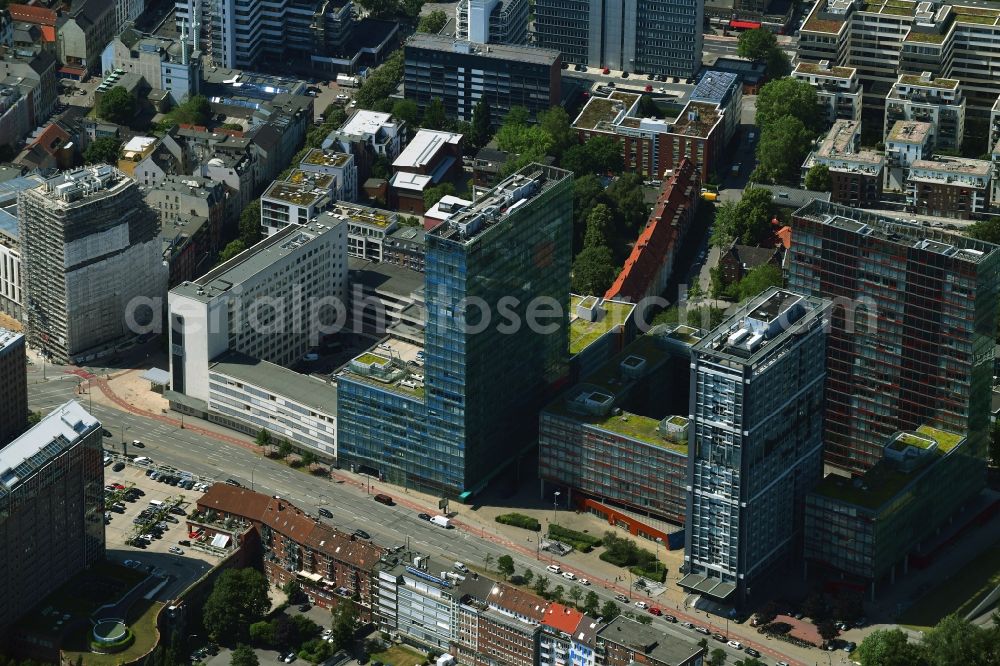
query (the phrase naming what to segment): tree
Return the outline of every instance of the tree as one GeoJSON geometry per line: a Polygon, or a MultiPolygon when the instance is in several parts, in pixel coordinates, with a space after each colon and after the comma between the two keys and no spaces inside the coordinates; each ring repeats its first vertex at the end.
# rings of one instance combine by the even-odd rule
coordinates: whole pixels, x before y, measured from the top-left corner
{"type": "Polygon", "coordinates": [[[813,131],[818,131],[823,121],[823,116],[819,111],[816,89],[806,82],[791,78],[782,78],[769,82],[760,89],[756,105],[756,124],[764,131],[782,117],[791,116],[799,119],[803,125],[813,131]]]}
{"type": "Polygon", "coordinates": [[[202,609],[203,625],[213,639],[219,642],[237,641],[244,638],[248,638],[249,626],[263,618],[270,606],[268,595],[268,581],[259,571],[250,568],[225,570],[216,581],[211,592],[202,609]]]}
{"type": "Polygon", "coordinates": [[[544,596],[549,584],[549,580],[543,576],[539,576],[536,580],[533,588],[536,593],[540,596],[544,596]]]}
{"type": "Polygon", "coordinates": [[[791,72],[791,63],[787,54],[779,48],[774,48],[769,51],[766,58],[766,75],[772,79],[777,79],[788,76],[791,72]]]}
{"type": "Polygon", "coordinates": [[[522,575],[522,579],[526,585],[531,585],[532,580],[534,577],[534,573],[530,569],[526,569],[522,575]]]}
{"type": "Polygon", "coordinates": [[[572,120],[562,107],[555,106],[538,114],[538,123],[542,130],[551,137],[552,143],[549,153],[558,159],[566,149],[579,144],[578,134],[572,126],[572,120]]]}
{"type": "Polygon", "coordinates": [[[253,649],[249,645],[243,644],[239,644],[231,654],[231,666],[259,666],[259,660],[253,649]]]}
{"type": "Polygon", "coordinates": [[[421,125],[423,128],[433,130],[443,130],[446,126],[448,121],[443,103],[440,98],[432,98],[425,108],[421,125]]]}
{"type": "Polygon", "coordinates": [[[765,663],[756,658],[752,657],[745,657],[735,662],[735,666],[766,666],[765,663]]]}
{"type": "Polygon", "coordinates": [[[436,186],[429,188],[424,192],[423,197],[425,209],[431,208],[446,195],[452,195],[456,192],[454,185],[449,182],[444,182],[436,186]]]}
{"type": "Polygon", "coordinates": [[[810,168],[805,177],[805,185],[806,189],[819,192],[830,192],[832,189],[831,179],[828,167],[824,164],[815,164],[810,168]]]}
{"type": "Polygon", "coordinates": [[[743,302],[761,293],[770,287],[783,285],[783,275],[780,267],[768,263],[754,268],[738,283],[738,299],[743,302]]]}
{"type": "Polygon", "coordinates": [[[752,187],[745,190],[739,202],[725,202],[715,207],[715,216],[711,238],[712,244],[724,248],[734,242],[746,245],[754,245],[768,233],[772,214],[772,193],[764,188],[752,187]]]}
{"type": "Polygon", "coordinates": [[[514,574],[515,568],[514,562],[512,557],[508,555],[502,555],[497,560],[497,567],[499,572],[504,576],[505,580],[514,574]]]}
{"type": "Polygon", "coordinates": [[[275,634],[273,625],[269,622],[265,621],[259,621],[250,625],[249,630],[249,636],[252,644],[263,647],[272,647],[275,643],[275,634]]]}
{"type": "Polygon", "coordinates": [[[827,619],[821,621],[816,624],[818,633],[823,640],[827,642],[831,641],[839,635],[839,632],[836,626],[832,620],[827,619]]]}
{"type": "Polygon", "coordinates": [[[255,199],[244,208],[240,215],[239,224],[239,239],[243,242],[246,247],[250,247],[260,240],[261,234],[261,207],[259,199],[255,199]]]}
{"type": "Polygon", "coordinates": [[[995,627],[988,629],[975,625],[954,613],[942,619],[936,626],[924,634],[921,645],[928,661],[935,666],[946,666],[956,664],[966,664],[972,666],[995,664],[1000,652],[1000,630],[995,627]]]}
{"type": "Polygon", "coordinates": [[[300,598],[302,594],[302,590],[300,585],[295,579],[291,579],[282,586],[282,590],[286,595],[289,603],[296,603],[300,598]]]}
{"type": "Polygon", "coordinates": [[[584,295],[603,295],[615,280],[618,271],[614,263],[612,251],[606,246],[599,246],[595,247],[585,247],[574,260],[572,281],[574,292],[584,295]]]}
{"type": "Polygon", "coordinates": [[[724,666],[727,659],[727,654],[722,648],[716,648],[711,651],[707,662],[708,666],[724,666]]]}
{"type": "Polygon", "coordinates": [[[279,455],[283,458],[291,455],[293,449],[291,442],[287,439],[283,439],[279,445],[279,455]]]}
{"type": "Polygon", "coordinates": [[[634,173],[627,173],[618,177],[607,189],[606,193],[612,204],[617,214],[617,221],[619,225],[619,232],[633,235],[644,226],[649,216],[650,208],[645,200],[642,177],[634,173]]]}
{"type": "Polygon", "coordinates": [[[266,446],[271,444],[272,440],[272,436],[266,428],[261,428],[256,437],[256,444],[259,446],[266,446]]]}
{"type": "Polygon", "coordinates": [[[524,126],[529,124],[531,116],[530,112],[525,106],[515,106],[510,108],[502,124],[511,126],[518,125],[524,126]]]}
{"type": "Polygon", "coordinates": [[[621,614],[621,610],[617,604],[613,601],[609,600],[602,605],[600,613],[601,617],[603,617],[605,622],[610,622],[621,614]]]}
{"type": "Polygon", "coordinates": [[[620,145],[616,140],[606,136],[599,136],[588,139],[585,143],[572,145],[564,152],[560,163],[561,167],[574,172],[574,175],[620,173],[623,167],[623,159],[620,145]]]}
{"type": "Polygon", "coordinates": [[[611,210],[604,204],[598,204],[591,211],[587,218],[587,224],[584,239],[584,247],[592,247],[607,246],[609,243],[613,225],[613,218],[611,210]]]}
{"type": "Polygon", "coordinates": [[[553,589],[551,593],[551,599],[557,603],[561,603],[565,589],[562,585],[556,585],[553,589]]]}
{"type": "Polygon", "coordinates": [[[758,166],[757,171],[769,182],[797,182],[800,167],[811,146],[812,134],[800,120],[793,116],[783,116],[762,130],[761,136],[757,149],[758,166]]]}
{"type": "Polygon", "coordinates": [[[371,177],[375,178],[384,179],[389,178],[391,171],[391,163],[386,155],[380,153],[373,161],[371,171],[371,177]]]}
{"type": "Polygon", "coordinates": [[[394,103],[391,110],[392,115],[398,119],[404,122],[410,127],[416,127],[420,125],[420,120],[421,116],[419,106],[411,100],[399,100],[394,103]]]}
{"type": "Polygon", "coordinates": [[[333,617],[332,626],[332,647],[336,650],[350,649],[354,641],[358,617],[358,610],[356,604],[351,600],[342,600],[332,612],[333,617]]]}
{"type": "MultiPolygon", "coordinates": [[[[367,77],[355,94],[354,98],[360,108],[377,110],[387,103],[402,79],[404,68],[403,49],[397,49],[387,58],[385,62],[367,77]]],[[[373,0],[377,2],[385,2],[385,0],[373,0]]]]}
{"type": "Polygon", "coordinates": [[[570,599],[574,602],[574,605],[578,605],[580,601],[583,596],[583,592],[581,588],[577,586],[572,586],[569,591],[569,595],[570,599]]]}
{"type": "Polygon", "coordinates": [[[434,34],[438,34],[448,21],[448,15],[443,11],[437,10],[421,17],[417,27],[417,31],[434,34]]]}
{"type": "Polygon", "coordinates": [[[641,624],[646,625],[650,625],[652,622],[652,617],[648,615],[639,615],[638,617],[632,618],[641,624]]]}
{"type": "Polygon", "coordinates": [[[766,28],[757,28],[759,29],[748,30],[741,33],[738,39],[737,54],[741,57],[757,62],[762,62],[766,60],[771,51],[777,48],[777,42],[775,34],[766,28]]]}
{"type": "Polygon", "coordinates": [[[488,99],[483,95],[477,102],[473,110],[471,122],[470,141],[475,147],[480,148],[486,145],[489,141],[491,136],[492,112],[488,99]]]}
{"type": "Polygon", "coordinates": [[[865,638],[857,648],[857,656],[863,666],[888,666],[895,664],[894,655],[902,653],[908,642],[906,634],[898,628],[890,630],[875,630],[865,638]]]}
{"type": "Polygon", "coordinates": [[[596,617],[599,612],[599,608],[600,600],[598,595],[593,591],[588,591],[584,597],[583,610],[589,615],[596,617]]]}
{"type": "Polygon", "coordinates": [[[227,244],[220,254],[219,259],[220,262],[225,262],[246,250],[246,247],[242,240],[236,239],[227,244]]]}
{"type": "Polygon", "coordinates": [[[206,125],[210,120],[212,113],[208,99],[202,95],[195,95],[177,106],[168,113],[163,124],[169,126],[177,124],[206,125]]]}
{"type": "Polygon", "coordinates": [[[773,622],[777,615],[777,605],[772,601],[768,601],[756,612],[756,622],[758,626],[764,626],[773,622]]]}
{"type": "Polygon", "coordinates": [[[121,86],[115,86],[102,95],[101,99],[97,106],[97,113],[101,118],[120,125],[126,125],[135,115],[137,108],[137,102],[134,96],[121,86]]]}
{"type": "Polygon", "coordinates": [[[104,163],[113,165],[117,165],[120,148],[123,143],[115,137],[103,137],[92,141],[83,154],[84,161],[88,164],[104,163]]]}

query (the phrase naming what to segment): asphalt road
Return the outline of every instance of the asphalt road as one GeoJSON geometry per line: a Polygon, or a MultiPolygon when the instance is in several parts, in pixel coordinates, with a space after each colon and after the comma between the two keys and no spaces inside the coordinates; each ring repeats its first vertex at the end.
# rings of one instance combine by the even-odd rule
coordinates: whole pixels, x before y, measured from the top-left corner
{"type": "MultiPolygon", "coordinates": [[[[518,572],[528,569],[551,578],[550,589],[559,583],[566,589],[575,584],[544,570],[549,560],[537,560],[462,530],[446,530],[419,519],[415,510],[397,505],[390,507],[373,501],[363,488],[312,476],[259,456],[246,449],[209,440],[186,429],[171,426],[97,403],[91,404],[86,394],[77,395],[78,377],[64,374],[63,368],[49,366],[43,382],[41,367],[29,366],[29,400],[31,409],[49,409],[75,398],[93,413],[112,434],[105,446],[121,452],[121,441],[139,439],[146,445],[142,450],[129,450],[149,457],[156,463],[165,464],[200,475],[221,480],[231,477],[260,492],[283,496],[310,513],[323,506],[335,514],[330,523],[347,530],[362,529],[371,534],[374,541],[387,546],[406,544],[413,550],[427,554],[445,564],[460,560],[472,566],[483,567],[487,554],[495,561],[500,555],[512,555],[518,572]]],[[[702,635],[654,617],[653,623],[668,635],[698,640],[702,635]]],[[[603,601],[613,598],[614,593],[595,584],[591,587],[603,601]]],[[[733,660],[743,653],[711,640],[710,649],[722,646],[733,660]]],[[[586,572],[577,571],[577,576],[588,576],[586,572]]],[[[427,512],[435,513],[434,507],[426,507],[427,512]]],[[[458,520],[465,508],[459,507],[458,520]]]]}

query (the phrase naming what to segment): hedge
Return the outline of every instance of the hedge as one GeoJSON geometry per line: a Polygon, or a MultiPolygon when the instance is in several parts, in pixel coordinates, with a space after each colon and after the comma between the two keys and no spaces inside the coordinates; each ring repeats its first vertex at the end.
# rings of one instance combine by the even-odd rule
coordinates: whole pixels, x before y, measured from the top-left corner
{"type": "Polygon", "coordinates": [[[548,534],[549,538],[555,539],[570,544],[577,550],[584,553],[589,552],[594,548],[600,546],[602,542],[600,538],[581,532],[565,528],[558,525],[552,524],[549,528],[548,534]]]}
{"type": "Polygon", "coordinates": [[[538,520],[529,516],[517,513],[501,514],[496,517],[496,522],[503,524],[514,526],[538,532],[542,529],[538,520]]]}
{"type": "Polygon", "coordinates": [[[667,571],[665,565],[661,564],[658,568],[654,562],[652,567],[633,566],[628,569],[635,575],[661,583],[665,581],[667,571]]]}

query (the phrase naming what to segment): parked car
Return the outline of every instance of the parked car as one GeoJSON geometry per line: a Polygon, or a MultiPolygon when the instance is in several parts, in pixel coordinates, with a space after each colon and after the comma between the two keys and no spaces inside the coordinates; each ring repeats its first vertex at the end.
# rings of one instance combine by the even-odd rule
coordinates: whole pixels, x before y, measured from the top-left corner
{"type": "Polygon", "coordinates": [[[686,621],[686,622],[681,623],[681,626],[689,629],[693,629],[694,625],[691,623],[686,621]]]}
{"type": "Polygon", "coordinates": [[[296,656],[294,652],[290,652],[289,651],[282,661],[287,664],[295,661],[297,657],[296,656]]]}
{"type": "Polygon", "coordinates": [[[622,603],[627,603],[628,599],[625,595],[621,594],[616,594],[615,597],[616,600],[622,603]]]}
{"type": "Polygon", "coordinates": [[[360,529],[357,529],[352,533],[356,536],[362,539],[370,539],[371,535],[365,531],[360,529]]]}
{"type": "Polygon", "coordinates": [[[649,608],[649,606],[646,602],[642,601],[637,601],[633,603],[636,607],[642,610],[645,610],[649,608]]]}
{"type": "Polygon", "coordinates": [[[126,466],[124,462],[119,461],[112,466],[112,471],[115,472],[119,472],[125,469],[126,466]]]}
{"type": "Polygon", "coordinates": [[[300,612],[305,612],[311,609],[311,605],[308,603],[303,603],[297,607],[300,612]]]}
{"type": "Polygon", "coordinates": [[[748,656],[755,658],[761,658],[761,653],[753,648],[748,647],[744,649],[748,656]]]}
{"type": "Polygon", "coordinates": [[[565,571],[560,575],[566,579],[571,581],[576,579],[576,578],[575,574],[569,571],[565,571]]]}
{"type": "Polygon", "coordinates": [[[176,546],[170,546],[172,547],[168,548],[168,552],[178,555],[183,555],[184,551],[180,548],[176,546]]]}
{"type": "Polygon", "coordinates": [[[579,584],[585,586],[590,586],[591,584],[589,580],[585,578],[581,578],[579,581],[579,584]]]}
{"type": "Polygon", "coordinates": [[[383,504],[389,506],[393,506],[394,504],[393,498],[385,494],[379,493],[374,496],[375,501],[383,504]]]}
{"type": "Polygon", "coordinates": [[[665,614],[664,616],[663,614],[663,619],[667,621],[672,623],[676,623],[677,622],[677,618],[673,615],[665,614]]]}
{"type": "Polygon", "coordinates": [[[133,440],[132,445],[133,447],[140,448],[145,448],[145,446],[141,441],[136,439],[137,440],[133,440]]]}
{"type": "Polygon", "coordinates": [[[556,564],[551,564],[546,567],[547,571],[557,574],[561,573],[561,568],[556,564]]]}
{"type": "Polygon", "coordinates": [[[425,513],[418,513],[418,518],[422,520],[429,521],[431,520],[431,516],[429,514],[425,513]]]}
{"type": "Polygon", "coordinates": [[[704,635],[709,635],[712,633],[706,628],[698,626],[694,626],[694,630],[704,635]]]}
{"type": "Polygon", "coordinates": [[[110,431],[106,429],[102,429],[102,436],[106,438],[108,438],[112,437],[112,433],[110,431]]]}
{"type": "Polygon", "coordinates": [[[729,640],[727,643],[728,646],[736,650],[742,650],[744,646],[739,641],[733,640],[729,640]]]}
{"type": "Polygon", "coordinates": [[[727,638],[721,634],[717,633],[713,633],[715,634],[712,634],[713,639],[719,642],[725,643],[727,642],[727,638]]]}
{"type": "Polygon", "coordinates": [[[649,613],[655,616],[662,616],[662,610],[656,607],[650,607],[648,610],[649,613]]]}
{"type": "MultiPolygon", "coordinates": [[[[226,483],[233,486],[238,487],[242,487],[242,484],[234,479],[230,478],[229,478],[224,482],[226,483]]],[[[291,662],[287,662],[285,663],[289,663],[291,662]]]]}
{"type": "Polygon", "coordinates": [[[333,518],[333,514],[328,509],[320,507],[318,510],[319,515],[326,518],[333,518]]]}
{"type": "Polygon", "coordinates": [[[142,566],[141,562],[136,560],[126,559],[123,563],[126,567],[130,568],[137,569],[142,566]]]}

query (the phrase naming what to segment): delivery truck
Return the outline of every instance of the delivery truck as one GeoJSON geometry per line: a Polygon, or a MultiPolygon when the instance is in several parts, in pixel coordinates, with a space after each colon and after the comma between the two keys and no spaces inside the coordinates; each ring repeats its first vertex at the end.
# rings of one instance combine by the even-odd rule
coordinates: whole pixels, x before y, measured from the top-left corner
{"type": "Polygon", "coordinates": [[[442,515],[436,515],[431,518],[430,522],[436,525],[447,529],[452,527],[450,519],[442,515]]]}

